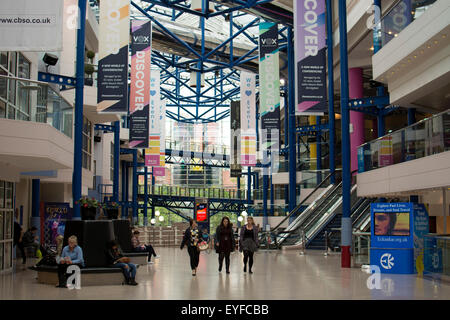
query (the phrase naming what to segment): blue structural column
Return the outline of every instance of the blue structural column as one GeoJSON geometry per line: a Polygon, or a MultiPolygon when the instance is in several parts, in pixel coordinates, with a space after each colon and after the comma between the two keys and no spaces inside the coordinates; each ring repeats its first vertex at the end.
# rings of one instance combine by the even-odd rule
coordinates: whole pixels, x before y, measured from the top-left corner
{"type": "Polygon", "coordinates": [[[125,202],[125,211],[123,211],[122,215],[123,219],[127,219],[128,217],[129,198],[129,169],[128,162],[125,162],[125,202]]]}
{"type": "MultiPolygon", "coordinates": [[[[152,169],[152,190],[151,194],[155,193],[154,192],[155,180],[155,178],[153,174],[153,166],[152,169]]],[[[156,218],[155,217],[155,207],[154,202],[152,197],[152,219],[156,218]]]]}
{"type": "Polygon", "coordinates": [[[352,223],[350,215],[351,207],[350,191],[351,187],[350,156],[350,135],[349,128],[350,118],[348,102],[349,98],[348,65],[347,30],[347,15],[346,0],[339,0],[339,22],[340,44],[340,49],[341,97],[341,114],[342,148],[342,194],[343,198],[342,209],[341,240],[341,267],[346,268],[351,268],[351,259],[350,252],[352,240],[352,223]]]}
{"type": "MultiPolygon", "coordinates": [[[[147,226],[148,224],[148,168],[146,165],[144,168],[144,225],[147,226]]],[[[145,148],[144,150],[144,160],[145,158],[145,148]]]]}
{"type": "Polygon", "coordinates": [[[120,121],[116,121],[115,123],[114,121],[114,161],[113,168],[114,166],[113,187],[113,201],[118,203],[119,199],[119,177],[120,155],[120,121]]]}
{"type": "Polygon", "coordinates": [[[292,27],[288,27],[287,32],[288,63],[288,88],[289,100],[288,98],[289,106],[289,206],[288,208],[291,212],[296,206],[296,189],[297,185],[296,178],[296,147],[295,149],[296,141],[295,114],[295,77],[295,73],[293,32],[292,27]]]}
{"type": "Polygon", "coordinates": [[[37,235],[41,236],[40,235],[40,183],[40,179],[33,179],[32,182],[32,213],[31,226],[36,227],[38,231],[37,230],[37,235]]]}
{"type": "MultiPolygon", "coordinates": [[[[269,174],[267,165],[264,165],[263,170],[263,221],[263,227],[265,230],[268,220],[268,213],[267,206],[268,194],[269,174]]],[[[266,159],[264,159],[263,163],[267,163],[267,151],[263,151],[264,155],[262,156],[266,159]]]]}
{"type": "MultiPolygon", "coordinates": [[[[385,121],[384,117],[383,112],[382,112],[385,106],[386,105],[377,105],[378,110],[377,121],[378,137],[381,137],[385,135],[385,121]]],[[[379,86],[378,88],[377,86],[377,96],[381,96],[380,97],[385,95],[385,91],[383,86],[379,86]]]]}
{"type": "Polygon", "coordinates": [[[415,123],[416,122],[415,113],[416,109],[414,108],[408,108],[407,119],[408,123],[408,127],[409,126],[415,123]]]}
{"type": "MultiPolygon", "coordinates": [[[[317,175],[317,183],[320,183],[322,179],[322,171],[321,173],[322,165],[322,150],[321,145],[322,147],[321,136],[321,132],[319,131],[316,138],[316,169],[318,170],[317,175]]],[[[320,116],[316,116],[316,123],[317,125],[321,125],[321,118],[320,116]]]]}
{"type": "Polygon", "coordinates": [[[134,225],[138,222],[137,207],[137,199],[138,187],[137,166],[137,149],[133,149],[133,167],[132,184],[133,188],[132,189],[132,219],[134,225]]]}
{"type": "Polygon", "coordinates": [[[124,217],[125,216],[126,206],[125,202],[129,200],[127,199],[126,194],[126,178],[127,180],[126,172],[127,170],[126,161],[122,161],[122,184],[121,182],[122,188],[122,195],[121,199],[122,205],[122,217],[124,217]]]}
{"type": "Polygon", "coordinates": [[[249,207],[250,205],[252,200],[251,193],[251,168],[252,167],[248,166],[248,170],[247,185],[247,201],[249,207]]]}
{"type": "Polygon", "coordinates": [[[82,187],[82,141],[83,119],[83,106],[84,76],[85,46],[85,32],[86,10],[86,0],[78,0],[79,14],[78,20],[79,26],[77,33],[76,64],[76,81],[75,92],[74,139],[74,160],[72,182],[72,190],[73,206],[72,219],[76,220],[80,220],[81,218],[80,206],[79,201],[81,197],[82,187]]]}
{"type": "MultiPolygon", "coordinates": [[[[287,86],[285,86],[284,95],[284,142],[285,148],[287,148],[289,139],[289,108],[288,97],[287,86]]],[[[287,208],[289,201],[289,185],[285,185],[285,207],[287,208]]],[[[289,159],[288,152],[285,152],[284,156],[285,158],[285,165],[287,165],[289,159]]]]}
{"type": "MultiPolygon", "coordinates": [[[[333,50],[333,17],[332,13],[333,11],[332,0],[326,0],[327,24],[327,47],[328,69],[328,112],[329,116],[328,120],[329,132],[329,163],[330,173],[335,173],[335,123],[334,100],[334,83],[333,50]]],[[[330,181],[333,185],[335,182],[335,175],[331,175],[330,181]]]]}
{"type": "MultiPolygon", "coordinates": [[[[374,0],[374,19],[373,38],[374,54],[380,50],[382,45],[381,40],[381,0],[374,0]]],[[[378,137],[381,137],[385,135],[385,121],[384,116],[382,111],[385,106],[381,105],[377,107],[379,112],[377,116],[377,123],[378,137]]],[[[377,96],[384,96],[385,93],[383,85],[376,88],[377,92],[377,96]]]]}

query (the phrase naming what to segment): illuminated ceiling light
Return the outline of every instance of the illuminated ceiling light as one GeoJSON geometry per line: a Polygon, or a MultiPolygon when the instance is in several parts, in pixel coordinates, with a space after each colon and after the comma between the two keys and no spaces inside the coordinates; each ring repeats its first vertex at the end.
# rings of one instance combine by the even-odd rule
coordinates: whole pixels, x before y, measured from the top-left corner
{"type": "Polygon", "coordinates": [[[397,37],[398,35],[399,34],[395,34],[394,37],[397,37]]]}
{"type": "Polygon", "coordinates": [[[155,216],[158,216],[156,217],[160,216],[160,211],[157,210],[155,213],[155,216]]]}
{"type": "Polygon", "coordinates": [[[446,34],[444,34],[443,33],[442,38],[446,38],[446,34]]]}
{"type": "Polygon", "coordinates": [[[387,33],[390,35],[393,33],[390,31],[387,33]]]}
{"type": "Polygon", "coordinates": [[[157,221],[153,218],[150,220],[151,224],[155,224],[156,222],[157,221]]]}
{"type": "Polygon", "coordinates": [[[164,220],[164,216],[160,216],[159,219],[160,222],[163,222],[164,220]]]}
{"type": "Polygon", "coordinates": [[[369,51],[370,49],[370,51],[374,51],[374,47],[372,47],[374,46],[370,47],[369,51]]]}
{"type": "Polygon", "coordinates": [[[417,55],[414,55],[414,59],[418,58],[417,57],[417,55]]]}
{"type": "Polygon", "coordinates": [[[431,45],[427,45],[427,48],[431,48],[431,45]]]}

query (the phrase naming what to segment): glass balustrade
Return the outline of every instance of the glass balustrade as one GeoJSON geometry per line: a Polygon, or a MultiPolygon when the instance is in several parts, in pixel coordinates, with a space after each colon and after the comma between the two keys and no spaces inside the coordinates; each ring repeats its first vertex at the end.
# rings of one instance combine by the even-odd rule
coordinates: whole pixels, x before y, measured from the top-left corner
{"type": "Polygon", "coordinates": [[[424,264],[424,274],[431,274],[441,276],[445,276],[448,281],[450,274],[450,235],[427,234],[424,238],[424,254],[423,258],[424,264]]]}
{"type": "Polygon", "coordinates": [[[0,91],[3,91],[14,86],[16,90],[15,96],[18,98],[7,105],[8,111],[4,114],[10,119],[33,122],[46,123],[50,125],[72,139],[73,121],[73,106],[59,94],[59,90],[46,83],[37,81],[11,77],[0,75],[0,91]]]}
{"type": "MultiPolygon", "coordinates": [[[[175,186],[157,185],[151,186],[151,184],[148,188],[148,194],[151,195],[172,196],[183,197],[196,197],[205,198],[228,199],[240,199],[245,200],[247,195],[246,190],[226,189],[216,188],[200,187],[196,188],[188,187],[175,186]]],[[[138,192],[141,196],[144,194],[145,186],[139,184],[138,188],[138,192]]]]}
{"type": "Polygon", "coordinates": [[[440,153],[450,150],[450,109],[430,118],[425,119],[412,125],[379,138],[373,141],[361,145],[358,149],[358,172],[360,173],[387,166],[400,163],[440,153]]]}

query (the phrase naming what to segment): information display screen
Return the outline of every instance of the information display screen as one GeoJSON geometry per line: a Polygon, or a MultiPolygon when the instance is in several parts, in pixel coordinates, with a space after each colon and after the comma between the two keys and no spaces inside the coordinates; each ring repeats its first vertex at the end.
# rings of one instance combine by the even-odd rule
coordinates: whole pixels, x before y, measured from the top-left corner
{"type": "Polygon", "coordinates": [[[375,227],[374,234],[377,236],[410,236],[410,212],[374,212],[374,221],[375,227]]]}
{"type": "Polygon", "coordinates": [[[199,222],[206,221],[208,216],[208,214],[207,209],[208,211],[208,206],[207,204],[199,203],[201,204],[197,204],[197,208],[196,212],[197,216],[197,221],[199,222]]]}

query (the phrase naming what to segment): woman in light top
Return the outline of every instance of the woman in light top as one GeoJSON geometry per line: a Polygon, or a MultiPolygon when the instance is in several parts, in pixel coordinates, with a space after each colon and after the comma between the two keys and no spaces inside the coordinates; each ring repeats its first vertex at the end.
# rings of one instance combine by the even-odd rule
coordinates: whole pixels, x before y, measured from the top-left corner
{"type": "Polygon", "coordinates": [[[58,275],[59,283],[56,287],[63,288],[67,288],[66,283],[67,279],[66,275],[67,269],[70,265],[77,265],[81,268],[84,267],[84,263],[83,254],[81,247],[77,243],[77,237],[73,235],[68,238],[68,245],[63,248],[61,255],[57,257],[58,271],[58,275]]]}

